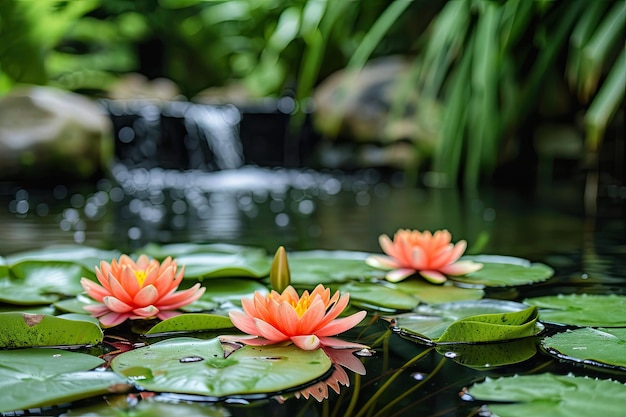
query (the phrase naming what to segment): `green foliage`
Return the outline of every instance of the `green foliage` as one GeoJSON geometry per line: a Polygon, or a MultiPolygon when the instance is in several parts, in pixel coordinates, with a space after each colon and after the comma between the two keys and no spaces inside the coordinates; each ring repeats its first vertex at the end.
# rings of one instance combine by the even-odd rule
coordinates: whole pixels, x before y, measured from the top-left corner
{"type": "Polygon", "coordinates": [[[618,312],[626,311],[626,296],[614,294],[606,295],[584,294],[571,294],[567,295],[559,294],[559,295],[530,298],[523,301],[527,304],[537,306],[540,310],[540,320],[546,322],[566,325],[581,326],[616,327],[626,327],[626,317],[618,312]]]}
{"type": "Polygon", "coordinates": [[[476,399],[482,401],[515,402],[511,404],[488,404],[489,411],[501,417],[513,417],[534,415],[580,417],[592,415],[617,416],[623,414],[623,400],[626,395],[626,386],[616,381],[594,379],[583,377],[565,376],[546,373],[547,374],[506,377],[494,379],[487,378],[484,382],[472,385],[469,389],[469,394],[476,399]]]}

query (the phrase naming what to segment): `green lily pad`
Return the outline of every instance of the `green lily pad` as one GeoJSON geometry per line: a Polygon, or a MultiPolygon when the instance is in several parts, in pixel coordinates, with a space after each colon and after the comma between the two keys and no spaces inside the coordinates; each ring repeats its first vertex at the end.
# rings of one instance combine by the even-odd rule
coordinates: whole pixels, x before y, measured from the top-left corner
{"type": "Polygon", "coordinates": [[[37,261],[25,260],[12,265],[10,269],[13,277],[0,278],[0,301],[13,304],[24,305],[49,304],[58,300],[63,296],[77,295],[83,291],[80,281],[81,277],[95,278],[95,273],[80,264],[64,261],[37,261]]]}
{"type": "Polygon", "coordinates": [[[231,328],[235,327],[234,326],[228,317],[208,314],[189,313],[176,316],[158,323],[144,334],[152,335],[156,334],[180,332],[204,331],[231,328]]]}
{"type": "Polygon", "coordinates": [[[403,336],[408,337],[427,344],[481,343],[511,340],[532,336],[539,333],[544,328],[537,324],[537,315],[536,308],[527,306],[523,304],[507,301],[484,299],[483,300],[446,303],[432,306],[428,305],[419,306],[415,312],[394,316],[395,323],[394,328],[403,336]]]}
{"type": "Polygon", "coordinates": [[[102,403],[83,407],[73,408],[62,415],[69,417],[170,417],[174,416],[195,417],[231,417],[232,415],[229,410],[219,405],[202,403],[189,403],[181,402],[171,403],[155,400],[152,398],[147,398],[140,401],[129,404],[125,399],[121,400],[117,403],[102,402],[102,403]]]}
{"type": "Polygon", "coordinates": [[[565,331],[546,338],[542,342],[543,348],[550,354],[556,356],[560,359],[603,368],[609,367],[613,369],[616,367],[622,371],[626,371],[626,328],[582,328],[578,329],[565,331]]]}
{"type": "Polygon", "coordinates": [[[402,310],[411,310],[419,304],[419,299],[411,295],[394,288],[392,285],[388,285],[381,283],[372,283],[350,282],[340,286],[340,290],[342,294],[346,292],[350,294],[350,301],[352,305],[359,307],[378,310],[385,309],[393,311],[402,310]]]}
{"type": "Polygon", "coordinates": [[[331,367],[330,359],[324,354],[323,350],[305,351],[293,346],[279,347],[258,347],[246,346],[234,352],[225,359],[223,349],[218,339],[204,340],[192,338],[175,338],[120,354],[113,359],[111,366],[113,370],[132,379],[140,388],[153,391],[191,394],[207,396],[218,400],[233,396],[244,397],[254,394],[269,394],[291,389],[307,383],[325,375],[331,367]]]}
{"type": "Polygon", "coordinates": [[[478,255],[476,256],[466,256],[461,259],[482,263],[483,267],[478,271],[465,275],[448,277],[453,281],[469,285],[493,287],[526,285],[547,280],[554,275],[554,270],[550,267],[541,263],[532,263],[524,259],[509,256],[487,255],[478,255]]]}
{"type": "Polygon", "coordinates": [[[478,370],[491,370],[495,367],[510,365],[522,362],[530,358],[536,354],[537,350],[536,341],[532,338],[524,338],[522,339],[501,343],[473,344],[461,344],[437,346],[436,349],[438,353],[442,354],[460,364],[478,370]]]}
{"type": "Polygon", "coordinates": [[[10,265],[26,260],[49,261],[63,261],[76,263],[81,265],[90,271],[93,271],[95,266],[99,265],[101,260],[109,261],[120,256],[120,252],[100,249],[86,246],[76,245],[56,245],[36,250],[20,252],[7,257],[7,263],[10,265]]]}
{"type": "Polygon", "coordinates": [[[529,305],[533,305],[539,307],[539,319],[544,322],[575,326],[606,327],[626,327],[626,315],[619,313],[626,311],[626,296],[613,294],[609,295],[577,294],[564,295],[560,294],[553,296],[546,296],[527,299],[523,301],[529,305]]]}
{"type": "Polygon", "coordinates": [[[434,285],[422,279],[407,279],[393,284],[395,288],[403,292],[414,296],[424,303],[435,304],[458,301],[471,300],[480,300],[484,295],[484,290],[477,288],[463,288],[448,282],[442,285],[434,285]]]}
{"type": "Polygon", "coordinates": [[[490,404],[486,407],[495,415],[503,417],[551,416],[558,417],[618,416],[623,415],[626,395],[626,385],[615,381],[594,379],[582,377],[547,374],[505,377],[494,379],[488,378],[483,382],[475,384],[468,391],[469,395],[479,401],[516,402],[512,404],[490,404]]]}
{"type": "Polygon", "coordinates": [[[178,243],[161,245],[154,243],[150,243],[136,253],[138,254],[145,254],[155,259],[162,260],[169,256],[176,258],[185,255],[202,253],[225,254],[247,254],[256,257],[263,257],[267,254],[263,249],[259,248],[221,243],[206,244],[192,243],[178,243]]]}
{"type": "Polygon", "coordinates": [[[0,348],[59,346],[93,345],[101,342],[103,337],[102,331],[98,325],[84,320],[74,320],[47,315],[11,312],[7,313],[0,313],[0,329],[4,329],[0,334],[0,348]]]}
{"type": "Polygon", "coordinates": [[[210,301],[219,305],[226,303],[231,303],[239,305],[242,298],[253,298],[255,291],[265,295],[269,292],[266,286],[257,280],[245,279],[221,279],[215,278],[206,284],[207,290],[200,299],[204,301],[210,301]]]}
{"type": "Polygon", "coordinates": [[[262,256],[257,253],[214,253],[196,253],[179,256],[176,259],[179,266],[185,265],[184,278],[189,279],[221,278],[230,277],[240,277],[261,278],[269,275],[270,267],[271,263],[267,256],[262,256]]]}
{"type": "Polygon", "coordinates": [[[16,312],[34,314],[45,314],[54,315],[55,310],[52,306],[48,305],[39,305],[29,306],[6,304],[0,304],[0,313],[11,312],[16,312]]]}
{"type": "Polygon", "coordinates": [[[0,401],[0,412],[7,412],[39,407],[62,404],[82,399],[114,392],[123,392],[130,388],[126,379],[112,372],[85,372],[104,363],[102,359],[90,355],[55,349],[32,348],[15,350],[0,351],[0,392],[2,392],[2,401],[0,401]]]}
{"type": "Polygon", "coordinates": [[[97,302],[91,298],[83,294],[80,294],[75,297],[62,300],[54,303],[53,306],[60,311],[79,314],[89,314],[84,308],[85,306],[93,304],[97,304],[97,302]]]}
{"type": "Polygon", "coordinates": [[[386,271],[380,271],[365,264],[365,260],[370,254],[361,252],[345,251],[333,251],[315,250],[311,251],[292,252],[288,254],[288,260],[291,273],[291,282],[294,286],[298,285],[302,286],[313,287],[321,283],[323,284],[344,282],[355,279],[383,278],[386,271]]]}

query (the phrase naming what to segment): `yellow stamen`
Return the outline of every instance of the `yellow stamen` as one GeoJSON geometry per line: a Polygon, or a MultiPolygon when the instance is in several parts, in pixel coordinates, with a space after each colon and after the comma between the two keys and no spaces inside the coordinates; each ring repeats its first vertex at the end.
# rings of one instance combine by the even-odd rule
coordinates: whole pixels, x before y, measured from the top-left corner
{"type": "Polygon", "coordinates": [[[307,295],[303,295],[298,301],[297,303],[296,303],[292,301],[291,303],[299,317],[302,317],[305,312],[307,311],[311,304],[311,298],[307,295]]]}
{"type": "Polygon", "coordinates": [[[147,271],[143,270],[135,270],[134,273],[138,283],[141,288],[143,287],[143,284],[147,276],[147,271]]]}

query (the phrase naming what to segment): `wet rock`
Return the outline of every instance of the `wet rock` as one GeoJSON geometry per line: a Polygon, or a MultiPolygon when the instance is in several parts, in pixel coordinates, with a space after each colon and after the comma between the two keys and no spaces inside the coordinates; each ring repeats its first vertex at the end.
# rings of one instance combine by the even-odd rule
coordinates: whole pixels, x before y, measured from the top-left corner
{"type": "MultiPolygon", "coordinates": [[[[355,151],[360,153],[363,165],[374,156],[376,164],[399,166],[416,163],[432,155],[437,135],[438,115],[439,111],[438,104],[419,97],[418,90],[409,79],[413,64],[412,60],[397,56],[391,56],[370,61],[361,71],[353,72],[341,70],[331,75],[318,86],[313,97],[315,105],[313,120],[315,128],[325,137],[341,142],[357,143],[368,148],[355,151]],[[393,106],[397,105],[396,101],[400,95],[404,95],[400,110],[396,116],[393,106]],[[407,143],[412,143],[415,148],[415,154],[405,153],[407,143]],[[377,149],[388,146],[392,149],[377,149]]],[[[355,150],[350,148],[350,153],[354,154],[355,150]]]]}
{"type": "Polygon", "coordinates": [[[0,180],[27,180],[86,179],[101,171],[109,161],[112,154],[112,128],[109,119],[101,107],[84,96],[47,87],[38,86],[34,87],[21,87],[0,98],[0,180]]]}

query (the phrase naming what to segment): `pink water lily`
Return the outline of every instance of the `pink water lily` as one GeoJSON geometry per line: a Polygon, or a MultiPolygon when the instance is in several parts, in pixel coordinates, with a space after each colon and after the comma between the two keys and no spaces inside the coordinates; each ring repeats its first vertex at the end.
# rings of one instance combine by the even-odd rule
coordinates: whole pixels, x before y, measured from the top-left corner
{"type": "Polygon", "coordinates": [[[451,243],[451,234],[446,230],[438,230],[433,234],[429,231],[422,232],[415,230],[400,229],[395,233],[393,241],[386,235],[381,235],[378,242],[386,255],[371,255],[366,260],[367,264],[377,268],[390,270],[385,277],[388,281],[398,282],[414,274],[418,273],[429,282],[439,284],[445,282],[448,276],[454,276],[463,275],[474,272],[482,268],[482,264],[467,260],[458,261],[466,248],[466,241],[462,240],[455,244],[451,243]]]}
{"type": "Polygon", "coordinates": [[[242,298],[243,311],[233,311],[229,312],[230,319],[237,328],[251,337],[222,337],[222,340],[237,340],[250,345],[264,345],[280,343],[292,343],[304,350],[313,350],[323,346],[345,348],[363,348],[367,346],[355,343],[345,342],[332,336],[342,333],[357,325],[366,316],[366,312],[362,311],[343,318],[337,318],[348,305],[349,297],[348,292],[340,296],[339,290],[331,297],[329,289],[320,284],[310,293],[306,290],[300,297],[293,286],[289,286],[281,293],[274,291],[264,295],[257,291],[252,299],[242,298]]]}
{"type": "Polygon", "coordinates": [[[177,262],[168,257],[161,263],[144,255],[140,256],[135,263],[128,255],[122,255],[117,262],[114,258],[110,264],[104,261],[100,261],[100,268],[95,267],[96,275],[100,285],[86,278],[81,278],[81,284],[87,294],[99,303],[83,307],[101,322],[104,327],[112,327],[120,324],[128,319],[146,319],[153,318],[166,319],[181,313],[174,310],[198,300],[203,294],[206,289],[198,283],[188,289],[181,291],[176,291],[182,280],[184,269],[184,265],[177,274],[177,262]]]}

